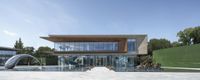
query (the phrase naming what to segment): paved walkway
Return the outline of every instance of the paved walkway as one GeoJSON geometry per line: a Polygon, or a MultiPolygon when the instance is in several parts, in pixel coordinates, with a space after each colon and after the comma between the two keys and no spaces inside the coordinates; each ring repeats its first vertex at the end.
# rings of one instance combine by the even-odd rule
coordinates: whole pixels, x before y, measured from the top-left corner
{"type": "Polygon", "coordinates": [[[163,67],[161,68],[170,69],[179,69],[192,70],[200,70],[200,68],[193,68],[181,67],[163,67]]]}
{"type": "Polygon", "coordinates": [[[188,73],[177,72],[179,73],[171,72],[109,72],[111,71],[107,72],[98,70],[99,71],[83,72],[47,72],[49,71],[45,72],[33,71],[34,72],[28,71],[17,71],[19,72],[13,71],[0,71],[0,80],[36,80],[200,80],[200,73],[188,73]]]}

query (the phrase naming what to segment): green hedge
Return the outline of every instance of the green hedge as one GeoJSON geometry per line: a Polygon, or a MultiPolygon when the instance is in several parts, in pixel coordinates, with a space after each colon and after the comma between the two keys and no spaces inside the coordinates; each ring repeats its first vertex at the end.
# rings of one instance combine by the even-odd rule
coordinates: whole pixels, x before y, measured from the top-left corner
{"type": "Polygon", "coordinates": [[[153,60],[155,63],[159,63],[163,66],[161,67],[185,67],[196,68],[200,68],[200,44],[196,44],[196,45],[185,46],[172,48],[157,50],[153,52],[153,60]]]}

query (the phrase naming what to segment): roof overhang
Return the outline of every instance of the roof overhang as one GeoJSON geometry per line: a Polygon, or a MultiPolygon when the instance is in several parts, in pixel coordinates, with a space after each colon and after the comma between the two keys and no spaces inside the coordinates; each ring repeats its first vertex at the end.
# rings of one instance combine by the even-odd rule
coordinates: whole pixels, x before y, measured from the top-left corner
{"type": "Polygon", "coordinates": [[[91,41],[95,42],[96,41],[103,41],[101,42],[106,41],[119,41],[124,40],[130,38],[143,38],[147,36],[148,35],[50,35],[46,37],[39,37],[41,38],[49,41],[56,42],[66,42],[70,41],[68,42],[73,41],[73,42],[80,41],[78,42],[82,41],[84,42],[91,41]]]}

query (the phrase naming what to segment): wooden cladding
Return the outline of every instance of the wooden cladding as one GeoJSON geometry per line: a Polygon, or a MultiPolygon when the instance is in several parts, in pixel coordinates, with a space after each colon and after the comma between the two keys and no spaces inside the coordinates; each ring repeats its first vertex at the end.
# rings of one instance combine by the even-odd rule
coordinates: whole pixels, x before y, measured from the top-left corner
{"type": "MultiPolygon", "coordinates": [[[[52,36],[48,37],[40,37],[42,38],[50,41],[57,42],[118,42],[118,52],[124,52],[122,53],[127,52],[127,39],[125,38],[109,37],[72,37],[74,36],[69,37],[57,36],[52,36]]],[[[98,53],[98,51],[93,51],[96,53],[98,53]]]]}
{"type": "Polygon", "coordinates": [[[84,37],[80,38],[82,37],[77,38],[65,37],[41,37],[44,39],[55,42],[118,42],[125,39],[126,38],[90,38],[84,37]]]}
{"type": "Polygon", "coordinates": [[[119,43],[119,48],[118,46],[119,50],[118,48],[119,52],[127,52],[127,39],[122,39],[124,40],[120,40],[119,43]]]}

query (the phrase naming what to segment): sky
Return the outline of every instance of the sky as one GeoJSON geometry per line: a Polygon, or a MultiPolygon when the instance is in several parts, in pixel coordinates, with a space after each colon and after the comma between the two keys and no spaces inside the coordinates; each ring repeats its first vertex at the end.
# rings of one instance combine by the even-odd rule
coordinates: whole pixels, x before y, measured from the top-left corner
{"type": "Polygon", "coordinates": [[[40,46],[48,46],[53,47],[53,43],[42,39],[41,40],[40,36],[47,36],[50,34],[58,34],[67,35],[80,34],[82,35],[87,34],[91,35],[98,34],[148,34],[148,39],[157,38],[165,38],[171,41],[177,41],[178,39],[176,35],[179,31],[189,27],[200,26],[200,0],[0,0],[0,46],[13,47],[15,41],[21,38],[25,46],[34,46],[36,49],[40,46]]]}

